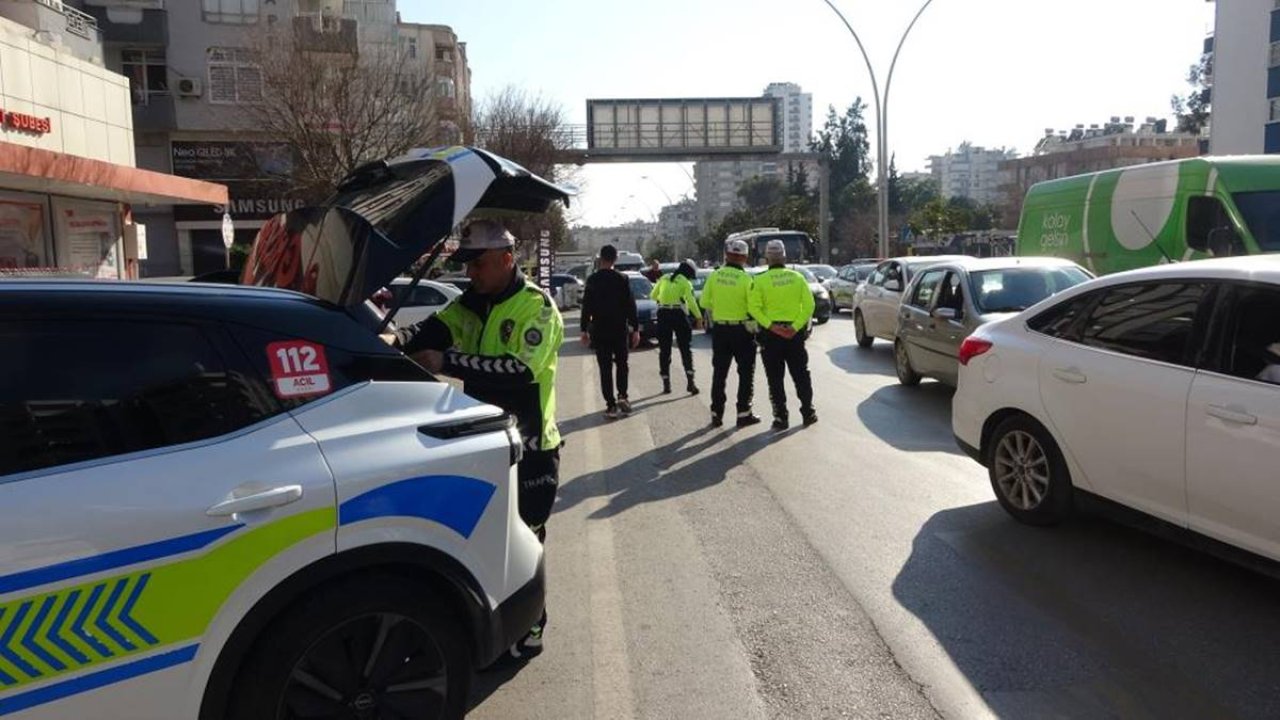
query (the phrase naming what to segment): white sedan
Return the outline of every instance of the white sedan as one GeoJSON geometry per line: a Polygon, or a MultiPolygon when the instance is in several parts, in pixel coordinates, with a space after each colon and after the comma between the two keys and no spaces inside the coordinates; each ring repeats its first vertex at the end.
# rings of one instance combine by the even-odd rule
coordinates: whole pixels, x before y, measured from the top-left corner
{"type": "Polygon", "coordinates": [[[461,295],[462,291],[452,284],[437,282],[423,279],[410,291],[411,278],[400,277],[393,280],[390,286],[392,293],[398,298],[409,293],[394,318],[397,325],[405,327],[413,325],[430,317],[442,309],[455,298],[461,295]]]}
{"type": "Polygon", "coordinates": [[[1276,471],[1280,458],[1280,257],[1257,256],[1179,263],[1112,275],[1074,287],[1010,319],[982,326],[961,346],[959,384],[953,403],[953,429],[960,446],[987,468],[998,502],[1016,519],[1033,524],[1053,524],[1067,515],[1077,497],[1092,495],[1133,510],[1184,537],[1212,549],[1227,545],[1280,561],[1280,495],[1276,471]]]}
{"type": "Polygon", "coordinates": [[[865,282],[858,285],[854,293],[852,308],[857,343],[862,348],[869,348],[877,337],[891,342],[895,340],[903,291],[919,269],[936,263],[960,259],[966,256],[948,255],[932,256],[916,256],[893,258],[880,263],[865,282]]]}

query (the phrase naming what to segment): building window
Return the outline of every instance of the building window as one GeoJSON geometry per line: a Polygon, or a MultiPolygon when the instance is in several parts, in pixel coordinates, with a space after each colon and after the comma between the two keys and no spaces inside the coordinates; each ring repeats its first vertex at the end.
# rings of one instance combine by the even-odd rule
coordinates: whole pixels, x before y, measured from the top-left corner
{"type": "Polygon", "coordinates": [[[135,105],[146,106],[152,96],[165,96],[169,94],[165,53],[163,49],[124,49],[121,54],[122,60],[122,72],[130,81],[132,102],[135,105]]]}
{"type": "Polygon", "coordinates": [[[406,54],[409,59],[417,59],[417,38],[410,37],[406,39],[406,54]]]}
{"type": "Polygon", "coordinates": [[[259,14],[259,0],[202,0],[203,17],[206,22],[232,24],[254,24],[258,22],[259,14]]]}
{"type": "Polygon", "coordinates": [[[438,77],[436,83],[438,97],[447,98],[453,98],[455,93],[455,86],[454,82],[451,78],[443,77],[438,77]]]}
{"type": "Polygon", "coordinates": [[[447,61],[451,60],[449,48],[440,47],[435,50],[435,59],[438,61],[447,61]]]}
{"type": "Polygon", "coordinates": [[[209,48],[208,52],[209,96],[210,102],[216,104],[240,104],[260,102],[263,98],[262,68],[254,60],[251,52],[242,48],[209,48]]]}

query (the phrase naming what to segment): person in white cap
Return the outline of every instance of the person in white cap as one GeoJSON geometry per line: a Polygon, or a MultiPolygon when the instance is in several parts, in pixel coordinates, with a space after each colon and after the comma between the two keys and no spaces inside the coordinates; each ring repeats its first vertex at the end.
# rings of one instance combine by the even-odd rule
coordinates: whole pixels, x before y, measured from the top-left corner
{"type": "MultiPolygon", "coordinates": [[[[563,339],[563,321],[552,299],[519,271],[514,262],[514,237],[496,222],[477,219],[464,228],[459,246],[451,258],[464,264],[471,283],[467,291],[427,320],[396,332],[400,347],[429,371],[462,379],[465,394],[505,410],[514,415],[525,449],[517,468],[519,515],[541,540],[546,540],[546,523],[552,511],[558,486],[559,449],[562,444],[555,418],[555,383],[558,351],[563,339]]],[[[528,659],[541,651],[546,612],[540,621],[500,662],[528,659]]]]}
{"type": "Polygon", "coordinates": [[[711,425],[719,427],[723,422],[722,418],[727,400],[726,383],[730,365],[736,363],[738,374],[736,427],[745,427],[762,422],[752,411],[753,387],[756,352],[756,344],[749,327],[748,296],[752,281],[745,269],[749,250],[745,240],[733,239],[726,242],[725,253],[725,264],[712,273],[704,286],[701,304],[710,313],[713,350],[713,373],[711,393],[711,425]]]}
{"type": "Polygon", "coordinates": [[[809,333],[815,302],[807,280],[798,272],[786,267],[786,249],[782,241],[774,239],[767,242],[765,256],[770,268],[754,278],[749,300],[750,313],[758,324],[762,363],[767,377],[772,408],[774,431],[786,430],[789,426],[785,380],[789,370],[801,407],[801,416],[805,426],[818,422],[813,403],[813,392],[805,343],[809,333]]]}

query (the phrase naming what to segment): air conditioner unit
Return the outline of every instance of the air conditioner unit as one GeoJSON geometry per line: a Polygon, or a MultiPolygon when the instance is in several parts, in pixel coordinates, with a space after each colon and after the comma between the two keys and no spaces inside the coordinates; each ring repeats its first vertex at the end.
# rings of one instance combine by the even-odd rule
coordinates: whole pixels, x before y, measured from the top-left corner
{"type": "Polygon", "coordinates": [[[180,77],[177,81],[176,85],[178,97],[200,97],[203,91],[201,79],[186,77],[180,77]]]}

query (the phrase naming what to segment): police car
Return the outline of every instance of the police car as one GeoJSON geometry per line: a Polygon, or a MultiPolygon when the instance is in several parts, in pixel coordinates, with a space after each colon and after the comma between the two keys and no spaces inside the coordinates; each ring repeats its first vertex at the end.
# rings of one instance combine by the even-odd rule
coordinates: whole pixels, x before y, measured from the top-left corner
{"type": "Polygon", "coordinates": [[[461,717],[473,670],[491,662],[539,620],[544,597],[542,548],[518,516],[515,479],[522,443],[505,413],[464,396],[383,342],[362,318],[363,300],[442,238],[475,207],[539,212],[567,192],[481,150],[422,151],[361,169],[330,204],[271,222],[255,244],[245,281],[307,290],[212,285],[39,280],[0,283],[0,370],[7,379],[0,393],[0,718],[143,718],[461,717]]]}

